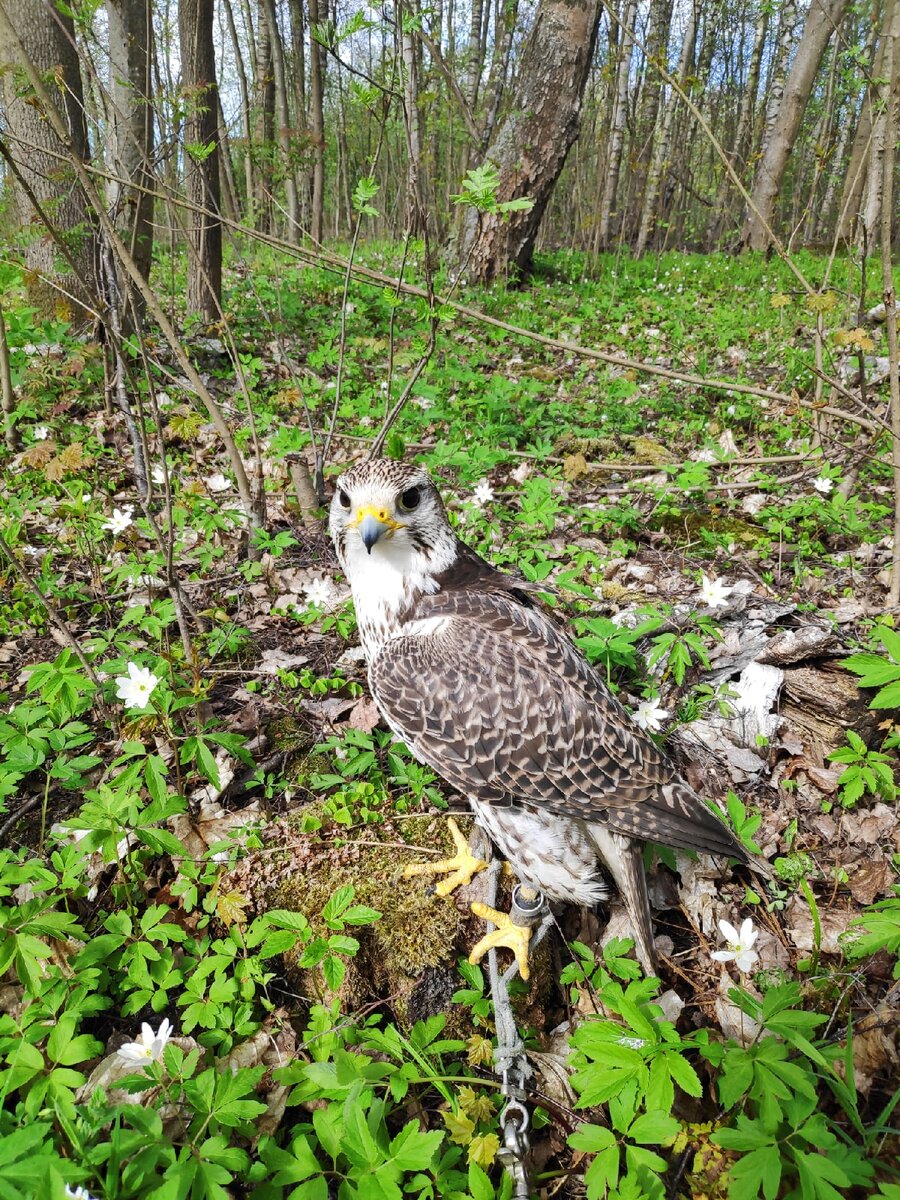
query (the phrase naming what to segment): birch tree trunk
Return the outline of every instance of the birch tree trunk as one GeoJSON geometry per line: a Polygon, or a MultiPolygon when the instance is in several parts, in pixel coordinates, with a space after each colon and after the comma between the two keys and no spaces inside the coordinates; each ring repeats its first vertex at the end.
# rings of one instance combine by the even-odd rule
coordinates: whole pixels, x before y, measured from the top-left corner
{"type": "Polygon", "coordinates": [[[262,0],[263,12],[269,33],[272,69],[274,77],[274,99],[276,134],[281,162],[281,171],[284,181],[287,219],[286,240],[296,244],[299,222],[299,214],[297,184],[292,158],[290,113],[283,41],[278,24],[274,0],[262,0]]]}
{"type": "Polygon", "coordinates": [[[254,148],[257,160],[255,169],[256,191],[254,200],[255,227],[262,232],[270,232],[272,225],[273,173],[274,164],[272,155],[275,123],[275,84],[272,61],[272,37],[264,9],[263,0],[260,0],[256,16],[256,42],[253,114],[255,118],[254,148]]]}
{"type": "Polygon", "coordinates": [[[522,55],[517,89],[509,112],[488,149],[485,158],[499,167],[500,181],[497,198],[501,202],[527,196],[533,203],[530,210],[513,212],[506,222],[499,214],[479,214],[469,208],[464,215],[457,256],[459,266],[471,281],[487,284],[496,278],[530,270],[538,228],[569,150],[578,133],[583,93],[593,54],[600,14],[600,0],[540,0],[533,28],[522,55]]]}
{"type": "Polygon", "coordinates": [[[241,130],[243,141],[244,187],[244,208],[249,211],[253,203],[255,188],[252,151],[252,125],[250,91],[242,48],[238,36],[231,0],[224,0],[223,6],[236,66],[240,99],[240,108],[241,130]]]}
{"type": "MultiPolygon", "coordinates": [[[[67,148],[61,144],[30,88],[20,89],[13,69],[2,72],[6,122],[2,140],[18,174],[11,183],[20,228],[31,232],[24,253],[30,276],[27,285],[30,298],[43,314],[52,315],[69,296],[82,303],[93,303],[96,293],[97,242],[87,202],[67,161],[67,148]],[[55,242],[47,235],[36,205],[49,217],[66,242],[72,264],[64,264],[55,242]]],[[[44,0],[0,0],[6,20],[0,20],[0,62],[16,66],[31,61],[42,76],[50,96],[66,123],[71,151],[85,162],[89,157],[82,88],[72,19],[44,0]]]]}
{"type": "Polygon", "coordinates": [[[213,39],[214,0],[180,0],[178,13],[182,67],[182,77],[186,111],[184,128],[186,187],[188,202],[195,207],[188,212],[188,309],[212,323],[221,316],[222,230],[220,216],[220,188],[217,85],[213,39]]]}
{"type": "Polygon", "coordinates": [[[744,244],[755,250],[765,250],[771,242],[770,230],[775,217],[775,205],[815,77],[827,44],[843,16],[849,0],[812,0],[797,53],[785,84],[783,96],[757,168],[743,235],[744,244]]]}
{"type": "MultiPolygon", "coordinates": [[[[857,239],[861,247],[870,249],[878,244],[881,222],[882,203],[886,188],[885,174],[887,158],[893,163],[892,154],[888,155],[888,133],[893,121],[893,110],[900,79],[900,0],[885,0],[882,31],[882,59],[884,76],[878,83],[879,94],[875,112],[868,158],[865,198],[860,216],[857,239]]],[[[895,214],[889,214],[889,222],[895,214]]]]}
{"type": "MultiPolygon", "coordinates": [[[[637,257],[644,255],[657,218],[657,208],[662,178],[667,168],[673,124],[680,101],[673,88],[664,107],[658,135],[655,141],[645,192],[641,220],[635,250],[637,257]]],[[[689,14],[675,77],[679,84],[684,85],[693,63],[697,24],[697,8],[695,2],[689,14]]]]}
{"type": "Polygon", "coordinates": [[[611,115],[606,169],[600,207],[598,240],[601,251],[608,248],[615,233],[614,225],[617,216],[616,203],[625,139],[629,85],[634,45],[634,26],[637,4],[636,0],[627,0],[622,18],[617,55],[617,68],[611,115]]]}
{"type": "Polygon", "coordinates": [[[324,152],[325,148],[324,99],[325,51],[314,36],[314,27],[321,21],[327,20],[327,0],[309,0],[308,5],[310,33],[310,63],[309,78],[310,106],[309,123],[313,154],[312,187],[310,225],[310,234],[314,242],[321,243],[323,234],[324,195],[324,152]]]}
{"type": "MultiPolygon", "coordinates": [[[[146,0],[107,0],[110,58],[110,88],[112,131],[111,163],[115,177],[108,185],[107,196],[119,233],[144,278],[149,278],[153,247],[153,177],[151,161],[153,151],[154,121],[151,74],[153,32],[150,8],[146,0]]],[[[143,312],[143,301],[137,294],[133,300],[138,313],[143,312]]]]}

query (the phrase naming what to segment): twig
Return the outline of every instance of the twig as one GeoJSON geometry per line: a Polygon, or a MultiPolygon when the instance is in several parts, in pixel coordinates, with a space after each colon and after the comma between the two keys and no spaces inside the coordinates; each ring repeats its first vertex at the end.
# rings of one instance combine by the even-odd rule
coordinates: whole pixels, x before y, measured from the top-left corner
{"type": "Polygon", "coordinates": [[[0,399],[4,421],[4,440],[7,447],[10,451],[15,451],[18,447],[18,438],[14,423],[15,396],[12,385],[9,352],[2,303],[0,303],[0,399]]]}

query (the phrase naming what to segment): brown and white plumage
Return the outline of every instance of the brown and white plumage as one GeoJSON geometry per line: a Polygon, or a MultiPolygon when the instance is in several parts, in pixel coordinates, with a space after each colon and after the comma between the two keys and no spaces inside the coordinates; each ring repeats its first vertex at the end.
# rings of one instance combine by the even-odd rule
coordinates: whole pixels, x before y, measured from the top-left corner
{"type": "Polygon", "coordinates": [[[339,478],[329,520],[338,555],[351,585],[363,644],[367,654],[372,695],[391,730],[420,758],[469,799],[477,819],[522,879],[552,898],[590,905],[606,895],[602,862],[618,885],[635,926],[638,954],[647,970],[653,969],[653,940],[641,848],[644,839],[747,860],[745,848],[676,773],[654,742],[636,725],[581,654],[529,598],[526,585],[496,570],[456,538],[432,481],[422,469],[386,460],[358,465],[339,478]]]}

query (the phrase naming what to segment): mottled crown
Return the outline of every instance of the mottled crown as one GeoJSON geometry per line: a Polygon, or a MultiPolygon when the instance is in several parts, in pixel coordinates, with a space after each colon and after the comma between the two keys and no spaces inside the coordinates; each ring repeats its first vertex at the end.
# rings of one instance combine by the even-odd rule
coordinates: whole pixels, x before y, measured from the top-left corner
{"type": "Polygon", "coordinates": [[[399,493],[413,486],[426,487],[437,490],[427,472],[418,465],[390,459],[366,460],[355,465],[340,475],[336,482],[336,486],[350,491],[393,490],[399,493]]]}

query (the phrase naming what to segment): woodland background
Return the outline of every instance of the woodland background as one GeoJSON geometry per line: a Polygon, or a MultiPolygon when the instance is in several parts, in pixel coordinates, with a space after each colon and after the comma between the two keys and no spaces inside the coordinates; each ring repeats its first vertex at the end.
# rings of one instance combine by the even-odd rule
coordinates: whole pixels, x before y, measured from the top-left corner
{"type": "Polygon", "coordinates": [[[450,850],[445,811],[467,807],[385,731],[368,696],[352,604],[322,524],[331,477],[361,453],[413,456],[434,474],[458,534],[491,561],[538,584],[603,677],[774,878],[648,847],[661,978],[642,979],[621,910],[562,910],[511,1001],[527,1053],[533,1194],[606,1200],[900,1199],[900,828],[897,821],[900,682],[900,387],[895,295],[900,0],[620,0],[511,0],[330,7],[329,0],[0,0],[0,1079],[0,1200],[432,1200],[509,1200],[495,988],[466,955],[483,931],[468,902],[487,899],[484,876],[450,899],[400,877],[403,864],[450,850]]]}

